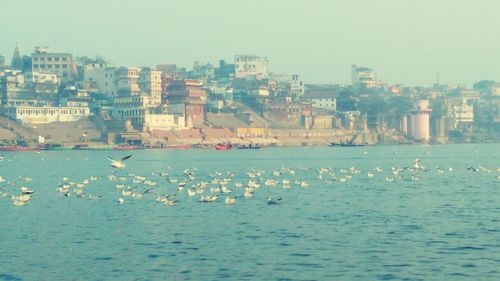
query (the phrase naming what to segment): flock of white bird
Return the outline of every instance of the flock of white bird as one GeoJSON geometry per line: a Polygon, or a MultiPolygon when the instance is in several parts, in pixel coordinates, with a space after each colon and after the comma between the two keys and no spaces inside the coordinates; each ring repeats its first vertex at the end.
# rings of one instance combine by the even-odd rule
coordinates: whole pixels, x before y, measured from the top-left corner
{"type": "MultiPolygon", "coordinates": [[[[117,160],[108,157],[115,171],[111,174],[106,176],[94,176],[76,181],[68,177],[63,177],[55,190],[64,198],[74,197],[82,199],[95,200],[103,199],[103,195],[95,195],[91,193],[88,187],[98,181],[99,185],[115,189],[116,203],[123,204],[130,200],[154,200],[159,204],[163,204],[167,206],[175,206],[184,199],[206,203],[218,202],[222,197],[225,205],[234,205],[239,200],[248,200],[254,197],[254,194],[264,189],[273,189],[308,188],[310,184],[303,178],[309,178],[315,185],[327,185],[346,182],[356,177],[374,178],[378,177],[388,182],[401,181],[418,181],[428,173],[441,174],[455,171],[452,167],[436,167],[429,169],[423,166],[420,159],[416,159],[413,164],[406,167],[391,167],[388,171],[384,171],[380,166],[364,171],[355,166],[346,168],[323,167],[318,169],[306,168],[295,169],[284,167],[271,171],[254,169],[248,170],[243,176],[231,171],[218,171],[212,172],[207,175],[198,174],[198,168],[189,168],[177,173],[169,171],[163,172],[154,172],[147,176],[125,171],[125,160],[132,158],[132,154],[117,160]]],[[[33,179],[25,176],[19,176],[16,181],[10,181],[0,176],[0,198],[10,198],[14,206],[24,206],[30,202],[35,191],[28,186],[33,183],[33,179]]],[[[500,173],[500,168],[492,169],[481,167],[467,167],[468,172],[500,173]]],[[[280,204],[283,199],[266,196],[264,202],[270,205],[280,204]]],[[[500,174],[495,177],[500,180],[500,174]]]]}

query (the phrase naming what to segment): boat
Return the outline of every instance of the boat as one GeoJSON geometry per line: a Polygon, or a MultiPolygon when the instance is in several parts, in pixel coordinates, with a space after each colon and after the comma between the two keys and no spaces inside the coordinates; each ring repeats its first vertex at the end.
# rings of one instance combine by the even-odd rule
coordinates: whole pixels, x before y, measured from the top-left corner
{"type": "Polygon", "coordinates": [[[250,145],[242,145],[238,146],[238,149],[258,149],[262,148],[261,146],[253,144],[248,144],[250,145]]]}
{"type": "Polygon", "coordinates": [[[221,144],[215,145],[215,149],[218,150],[231,150],[233,148],[232,144],[228,143],[229,144],[221,144]]]}
{"type": "Polygon", "coordinates": [[[0,146],[0,151],[33,151],[40,150],[40,148],[38,147],[13,146],[0,146]]]}
{"type": "Polygon", "coordinates": [[[343,141],[337,143],[333,142],[330,142],[329,146],[332,147],[361,147],[369,145],[366,143],[356,143],[355,141],[358,135],[354,135],[351,139],[347,141],[347,139],[345,142],[343,141]]]}
{"type": "Polygon", "coordinates": [[[89,149],[88,144],[75,144],[72,149],[75,150],[84,150],[89,149]]]}
{"type": "Polygon", "coordinates": [[[367,146],[367,144],[355,143],[330,143],[329,146],[332,147],[360,147],[367,146]]]}
{"type": "Polygon", "coordinates": [[[55,143],[53,144],[45,144],[41,146],[39,146],[40,150],[63,150],[65,149],[62,144],[55,143]]]}
{"type": "Polygon", "coordinates": [[[193,146],[189,144],[180,144],[178,145],[167,145],[167,146],[163,148],[166,149],[171,149],[176,150],[185,149],[189,149],[193,148],[193,146]]]}
{"type": "Polygon", "coordinates": [[[135,150],[140,149],[143,147],[132,145],[119,145],[114,148],[116,150],[135,150]]]}

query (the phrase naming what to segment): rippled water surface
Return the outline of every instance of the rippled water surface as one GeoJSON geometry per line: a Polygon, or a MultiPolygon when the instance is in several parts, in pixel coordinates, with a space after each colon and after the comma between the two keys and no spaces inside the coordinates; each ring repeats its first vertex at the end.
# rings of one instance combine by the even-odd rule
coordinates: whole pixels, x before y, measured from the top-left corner
{"type": "MultiPolygon", "coordinates": [[[[35,153],[3,153],[4,159],[0,163],[0,174],[6,181],[0,183],[0,190],[7,196],[0,198],[0,280],[342,280],[500,280],[500,171],[500,144],[479,145],[415,146],[382,146],[358,148],[275,148],[256,150],[213,151],[203,150],[169,151],[134,151],[124,171],[114,172],[105,156],[124,157],[128,152],[112,151],[59,151],[35,153]],[[217,178],[231,177],[231,182],[227,186],[237,198],[235,206],[226,206],[222,193],[215,203],[199,203],[199,196],[188,198],[187,188],[201,181],[211,182],[210,173],[217,178]],[[123,205],[116,203],[121,193],[114,186],[123,182],[108,181],[107,175],[128,177],[124,184],[133,187],[139,193],[148,188],[141,183],[134,183],[128,173],[143,176],[159,184],[139,200],[125,195],[123,205]],[[86,194],[99,199],[93,200],[65,196],[56,190],[64,176],[77,183],[92,176],[100,177],[83,188],[86,194]],[[247,173],[253,169],[263,171],[252,180],[262,183],[251,198],[243,198],[244,187],[235,187],[235,182],[248,183],[247,173]],[[19,194],[22,185],[35,191],[30,202],[23,206],[14,206],[10,196],[19,194]],[[186,169],[194,172],[194,178],[181,193],[161,172],[181,181],[186,177],[180,174],[186,169]],[[395,177],[390,168],[412,166],[417,157],[427,169],[410,172],[403,170],[395,177]],[[177,206],[169,206],[156,202],[156,196],[176,193],[177,206]],[[266,205],[266,196],[282,198],[277,205],[266,205]],[[264,185],[266,179],[277,179],[280,183],[277,188],[264,185]],[[370,177],[366,174],[378,166],[384,171],[370,177]],[[282,188],[282,179],[289,180],[291,188],[282,188]],[[32,177],[32,182],[23,181],[20,176],[32,177]],[[308,183],[307,187],[298,186],[301,181],[308,183]],[[319,179],[319,168],[325,168],[319,179]]],[[[208,184],[206,193],[217,184],[208,184]]]]}

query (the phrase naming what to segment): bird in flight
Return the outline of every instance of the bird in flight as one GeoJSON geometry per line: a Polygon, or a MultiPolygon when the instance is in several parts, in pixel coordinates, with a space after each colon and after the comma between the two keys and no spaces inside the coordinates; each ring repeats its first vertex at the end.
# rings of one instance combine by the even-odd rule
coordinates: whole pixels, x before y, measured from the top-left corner
{"type": "Polygon", "coordinates": [[[119,160],[116,160],[112,159],[109,155],[107,158],[111,161],[111,167],[118,169],[122,169],[125,168],[126,165],[125,165],[124,161],[132,157],[132,155],[129,155],[124,157],[119,160]]]}

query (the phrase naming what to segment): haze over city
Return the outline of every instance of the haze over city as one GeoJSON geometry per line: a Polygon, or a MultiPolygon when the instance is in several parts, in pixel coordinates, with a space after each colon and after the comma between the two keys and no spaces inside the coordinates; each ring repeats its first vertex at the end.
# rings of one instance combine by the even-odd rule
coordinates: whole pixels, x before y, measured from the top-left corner
{"type": "Polygon", "coordinates": [[[497,34],[500,24],[497,12],[500,8],[500,2],[483,0],[477,1],[428,0],[410,1],[385,0],[377,1],[155,1],[148,0],[135,2],[90,0],[86,1],[50,0],[46,1],[8,0],[1,4],[2,15],[0,23],[3,27],[0,39],[0,52],[9,62],[16,43],[23,54],[30,54],[35,46],[48,46],[55,51],[68,51],[78,55],[101,55],[120,65],[154,66],[158,63],[173,63],[191,68],[193,61],[217,63],[220,57],[232,62],[235,54],[253,53],[270,58],[270,71],[302,73],[305,83],[349,83],[351,64],[368,65],[378,73],[380,79],[390,83],[430,86],[439,78],[442,83],[454,82],[471,85],[478,80],[498,80],[500,76],[499,38],[497,34]]]}

